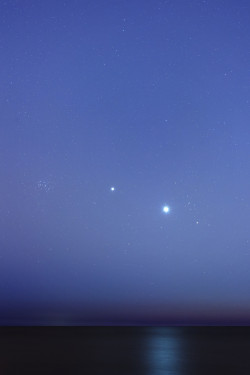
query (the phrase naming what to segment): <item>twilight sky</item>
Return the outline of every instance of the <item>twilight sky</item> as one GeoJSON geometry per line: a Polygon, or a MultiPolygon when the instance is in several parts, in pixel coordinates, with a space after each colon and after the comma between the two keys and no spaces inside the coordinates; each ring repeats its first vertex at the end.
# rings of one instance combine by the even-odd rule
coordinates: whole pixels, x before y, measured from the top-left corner
{"type": "Polygon", "coordinates": [[[97,0],[41,0],[8,0],[0,2],[0,287],[0,324],[31,321],[60,323],[127,322],[148,323],[191,322],[232,319],[239,322],[250,314],[250,69],[250,0],[97,0]]]}

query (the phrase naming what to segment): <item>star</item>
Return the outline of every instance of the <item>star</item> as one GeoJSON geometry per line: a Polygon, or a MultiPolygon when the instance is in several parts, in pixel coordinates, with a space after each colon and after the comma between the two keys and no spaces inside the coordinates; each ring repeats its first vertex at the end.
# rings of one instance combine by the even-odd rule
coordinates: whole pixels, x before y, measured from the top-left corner
{"type": "Polygon", "coordinates": [[[52,190],[52,185],[49,181],[45,180],[39,180],[37,184],[38,189],[47,193],[51,190],[52,190]]]}
{"type": "Polygon", "coordinates": [[[115,187],[112,186],[110,189],[111,191],[115,191],[115,187]]]}
{"type": "Polygon", "coordinates": [[[163,208],[163,212],[166,213],[167,213],[171,210],[170,209],[168,206],[164,206],[163,208]]]}

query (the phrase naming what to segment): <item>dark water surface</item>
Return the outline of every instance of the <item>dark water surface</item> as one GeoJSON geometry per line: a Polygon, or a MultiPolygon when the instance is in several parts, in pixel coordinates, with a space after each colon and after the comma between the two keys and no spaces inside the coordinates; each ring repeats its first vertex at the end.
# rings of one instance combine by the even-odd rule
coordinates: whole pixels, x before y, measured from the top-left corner
{"type": "Polygon", "coordinates": [[[188,374],[192,375],[221,374],[250,375],[250,327],[0,327],[0,375],[11,374],[81,374],[100,375],[105,374],[114,375],[179,375],[188,374]]]}

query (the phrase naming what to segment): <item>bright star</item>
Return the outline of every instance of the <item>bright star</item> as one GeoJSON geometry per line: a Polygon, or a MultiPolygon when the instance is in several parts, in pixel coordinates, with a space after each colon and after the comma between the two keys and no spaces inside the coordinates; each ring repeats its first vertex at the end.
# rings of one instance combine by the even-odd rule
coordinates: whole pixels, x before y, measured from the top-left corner
{"type": "Polygon", "coordinates": [[[171,210],[170,209],[168,206],[164,206],[163,208],[163,212],[166,213],[167,213],[171,210]]]}
{"type": "Polygon", "coordinates": [[[110,189],[111,191],[115,191],[115,187],[111,187],[110,189]]]}

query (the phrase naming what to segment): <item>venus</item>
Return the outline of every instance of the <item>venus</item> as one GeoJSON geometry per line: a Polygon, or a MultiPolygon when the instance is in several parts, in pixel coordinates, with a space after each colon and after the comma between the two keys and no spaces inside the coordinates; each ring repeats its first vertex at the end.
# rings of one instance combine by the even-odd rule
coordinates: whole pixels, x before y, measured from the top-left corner
{"type": "Polygon", "coordinates": [[[164,206],[163,209],[163,211],[164,213],[168,213],[170,210],[168,206],[164,206]]]}

